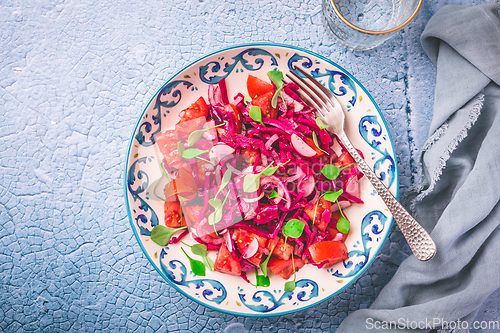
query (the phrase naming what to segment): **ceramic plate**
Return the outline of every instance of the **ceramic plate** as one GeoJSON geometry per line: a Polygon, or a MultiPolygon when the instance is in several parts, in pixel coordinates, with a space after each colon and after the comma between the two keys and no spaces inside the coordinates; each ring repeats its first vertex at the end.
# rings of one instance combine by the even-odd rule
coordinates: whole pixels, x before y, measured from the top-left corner
{"type": "MultiPolygon", "coordinates": [[[[151,100],[139,119],[131,137],[125,169],[125,190],[126,204],[132,229],[143,252],[160,275],[178,291],[200,304],[218,311],[235,315],[264,317],[288,314],[305,309],[320,303],[337,294],[356,280],[367,268],[378,254],[390,231],[393,219],[380,198],[365,177],[360,183],[362,204],[354,204],[344,211],[352,224],[346,243],[350,258],[327,269],[319,269],[311,265],[305,265],[297,274],[295,291],[284,292],[284,281],[281,277],[272,275],[270,287],[254,287],[241,278],[207,270],[207,276],[201,277],[191,273],[189,262],[179,244],[162,247],[151,241],[150,234],[153,226],[164,223],[163,203],[153,195],[153,185],[162,175],[155,152],[153,135],[172,126],[179,120],[178,114],[200,96],[206,98],[208,86],[225,78],[230,99],[239,92],[246,93],[246,79],[249,74],[265,79],[267,71],[277,68],[285,73],[295,65],[301,66],[334,92],[343,106],[346,114],[346,133],[356,147],[362,151],[367,162],[397,197],[398,179],[396,158],[389,131],[379,109],[365,88],[351,75],[335,63],[309,51],[289,46],[265,43],[236,46],[209,54],[187,66],[172,77],[151,100]]],[[[195,243],[189,236],[185,238],[187,243],[195,243]]],[[[214,261],[216,254],[213,250],[211,256],[214,261]]],[[[249,279],[256,279],[250,272],[249,279]]]]}

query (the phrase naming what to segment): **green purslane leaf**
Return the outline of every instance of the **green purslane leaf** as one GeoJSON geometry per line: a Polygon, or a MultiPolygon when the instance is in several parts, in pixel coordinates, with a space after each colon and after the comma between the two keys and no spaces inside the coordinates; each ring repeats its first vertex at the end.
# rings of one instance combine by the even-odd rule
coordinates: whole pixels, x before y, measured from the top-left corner
{"type": "Polygon", "coordinates": [[[182,152],[181,156],[184,158],[189,159],[194,158],[204,153],[206,153],[209,151],[207,150],[202,150],[195,148],[189,148],[182,152]]]}
{"type": "Polygon", "coordinates": [[[232,171],[229,167],[225,172],[221,180],[221,185],[220,183],[219,189],[216,195],[216,198],[220,192],[228,185],[231,179],[232,173],[232,171]]]}
{"type": "Polygon", "coordinates": [[[341,216],[338,220],[337,222],[337,226],[336,227],[338,231],[344,234],[348,234],[350,227],[350,223],[345,217],[341,216]]]}
{"type": "Polygon", "coordinates": [[[267,265],[275,247],[277,243],[278,242],[274,243],[272,247],[268,256],[264,262],[260,264],[260,267],[264,276],[267,277],[267,265]]]}
{"type": "Polygon", "coordinates": [[[330,164],[326,164],[321,171],[321,172],[327,179],[331,180],[335,180],[340,174],[340,172],[346,168],[347,168],[354,164],[350,164],[340,168],[334,165],[330,164]]]}
{"type": "Polygon", "coordinates": [[[296,285],[295,281],[289,281],[285,283],[284,287],[284,291],[286,292],[290,292],[294,290],[296,286],[296,285]]]}
{"type": "Polygon", "coordinates": [[[255,192],[259,189],[260,185],[260,179],[261,175],[260,173],[258,174],[249,174],[245,176],[243,184],[243,188],[244,192],[249,193],[255,192]]]}
{"type": "Polygon", "coordinates": [[[343,190],[341,189],[335,192],[331,191],[327,192],[326,191],[323,197],[326,200],[332,202],[336,202],[340,196],[343,192],[343,190]]]}
{"type": "Polygon", "coordinates": [[[208,249],[206,245],[204,244],[195,244],[191,246],[191,250],[193,253],[193,254],[201,256],[206,256],[207,254],[208,249]]]}
{"type": "Polygon", "coordinates": [[[191,133],[188,138],[187,143],[188,146],[192,146],[193,145],[200,140],[204,133],[212,129],[225,125],[225,123],[223,123],[218,125],[203,129],[199,129],[192,132],[191,133]]]}
{"type": "Polygon", "coordinates": [[[271,104],[273,108],[277,108],[277,103],[278,97],[284,85],[283,82],[283,74],[281,71],[277,70],[272,70],[267,73],[267,74],[270,79],[274,84],[276,87],[276,91],[271,100],[271,104]]]}
{"type": "Polygon", "coordinates": [[[324,123],[319,117],[316,117],[316,123],[320,129],[327,129],[329,126],[324,123]]]}
{"type": "Polygon", "coordinates": [[[290,162],[290,160],[288,160],[288,161],[273,167],[271,167],[272,163],[262,171],[261,172],[262,175],[267,176],[271,176],[277,171],[279,167],[283,166],[290,162]]]}
{"type": "Polygon", "coordinates": [[[252,105],[249,110],[249,115],[251,119],[262,124],[262,114],[261,110],[259,106],[252,105]]]}
{"type": "Polygon", "coordinates": [[[173,229],[165,227],[166,226],[161,225],[157,225],[153,227],[153,228],[150,236],[152,241],[161,246],[167,246],[171,238],[175,233],[179,231],[187,228],[187,226],[182,227],[173,229]]]}
{"type": "Polygon", "coordinates": [[[269,287],[270,285],[270,281],[269,277],[262,275],[256,275],[256,285],[258,286],[265,287],[269,287]]]}
{"type": "Polygon", "coordinates": [[[198,276],[205,276],[206,274],[205,264],[202,262],[191,258],[185,251],[181,246],[181,249],[187,257],[190,263],[191,269],[194,274],[198,276]]]}
{"type": "Polygon", "coordinates": [[[298,238],[302,235],[305,225],[306,224],[302,221],[297,219],[290,219],[283,228],[282,233],[287,237],[294,238],[298,238]]]}

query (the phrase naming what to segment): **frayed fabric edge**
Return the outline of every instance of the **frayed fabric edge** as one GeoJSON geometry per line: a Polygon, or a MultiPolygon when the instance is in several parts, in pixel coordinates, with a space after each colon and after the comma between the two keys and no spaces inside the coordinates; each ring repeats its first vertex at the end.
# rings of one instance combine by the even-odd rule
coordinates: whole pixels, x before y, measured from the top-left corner
{"type": "Polygon", "coordinates": [[[452,153],[466,137],[469,130],[477,120],[481,112],[484,102],[484,93],[482,92],[475,97],[474,105],[470,111],[468,121],[459,133],[449,144],[440,158],[437,166],[430,176],[430,180],[424,180],[423,155],[427,151],[435,144],[449,128],[449,123],[448,121],[444,123],[431,135],[422,149],[419,157],[418,168],[418,177],[422,183],[411,188],[409,192],[419,193],[411,202],[410,209],[415,212],[415,206],[432,191],[439,180],[446,165],[452,153]]]}

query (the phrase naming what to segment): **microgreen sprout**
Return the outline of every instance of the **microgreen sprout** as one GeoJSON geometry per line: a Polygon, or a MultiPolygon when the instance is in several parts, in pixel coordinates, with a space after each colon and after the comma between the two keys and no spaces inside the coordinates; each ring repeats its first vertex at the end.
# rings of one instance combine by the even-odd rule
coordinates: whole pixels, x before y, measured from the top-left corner
{"type": "Polygon", "coordinates": [[[243,188],[244,192],[250,193],[255,192],[259,189],[260,183],[260,179],[261,175],[267,176],[271,176],[276,172],[278,168],[290,162],[290,159],[286,162],[278,165],[274,167],[271,166],[274,162],[268,165],[265,169],[260,172],[256,174],[248,174],[245,176],[243,184],[243,188]]]}
{"type": "Polygon", "coordinates": [[[165,246],[168,245],[170,240],[173,235],[174,234],[179,231],[187,228],[187,226],[182,227],[173,229],[172,228],[168,228],[162,225],[157,225],[153,227],[153,228],[150,236],[152,241],[161,246],[165,246]]]}
{"type": "Polygon", "coordinates": [[[200,140],[204,133],[212,129],[225,125],[225,123],[221,123],[223,124],[216,125],[209,128],[205,128],[199,129],[192,132],[191,133],[188,138],[187,143],[188,146],[192,146],[193,145],[200,140]]]}
{"type": "Polygon", "coordinates": [[[249,113],[250,118],[255,121],[260,123],[263,124],[262,119],[262,114],[261,110],[259,106],[252,105],[250,108],[249,113]]]}
{"type": "Polygon", "coordinates": [[[313,131],[312,135],[313,137],[313,141],[315,145],[319,150],[328,155],[330,155],[327,151],[323,150],[319,145],[319,143],[317,137],[316,132],[313,131]]]}
{"type": "Polygon", "coordinates": [[[189,148],[183,151],[181,156],[184,158],[189,159],[194,158],[204,153],[206,153],[209,151],[207,150],[202,150],[195,148],[189,148]]]}
{"type": "Polygon", "coordinates": [[[340,168],[336,166],[331,164],[327,164],[322,168],[321,172],[326,178],[330,180],[334,180],[339,176],[341,171],[353,165],[353,164],[353,163],[340,168]]]}
{"type": "Polygon", "coordinates": [[[273,108],[277,107],[278,96],[283,88],[284,87],[283,80],[283,73],[280,71],[276,70],[272,70],[267,73],[267,74],[270,79],[274,84],[276,87],[276,91],[271,100],[271,104],[273,108]]]}
{"type": "Polygon", "coordinates": [[[210,259],[207,255],[208,251],[207,245],[203,244],[199,244],[189,245],[183,242],[181,243],[191,248],[191,252],[196,255],[201,256],[204,264],[209,270],[213,271],[214,269],[214,264],[211,258],[210,259]]]}
{"type": "Polygon", "coordinates": [[[181,246],[181,249],[187,257],[190,263],[191,269],[194,274],[198,276],[205,276],[206,274],[205,264],[202,262],[191,258],[185,251],[181,246]]]}
{"type": "Polygon", "coordinates": [[[270,199],[278,198],[284,200],[284,201],[288,201],[288,200],[280,196],[279,195],[277,192],[278,191],[273,190],[269,196],[270,199]]]}
{"type": "Polygon", "coordinates": [[[319,117],[316,117],[316,123],[320,129],[327,129],[329,126],[324,123],[319,117]]]}

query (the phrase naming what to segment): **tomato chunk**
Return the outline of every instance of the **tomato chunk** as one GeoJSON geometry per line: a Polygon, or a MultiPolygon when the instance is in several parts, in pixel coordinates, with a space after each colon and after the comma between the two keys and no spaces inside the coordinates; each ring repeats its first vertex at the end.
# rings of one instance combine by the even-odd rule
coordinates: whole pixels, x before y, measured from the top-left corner
{"type": "Polygon", "coordinates": [[[304,209],[305,212],[314,223],[321,231],[325,231],[329,223],[329,221],[325,221],[323,218],[323,214],[326,209],[327,211],[327,209],[331,211],[331,202],[326,200],[322,197],[321,197],[318,204],[310,208],[304,209]]]}
{"type": "Polygon", "coordinates": [[[273,98],[274,92],[270,91],[252,100],[251,104],[257,106],[259,106],[263,117],[273,118],[276,119],[278,114],[278,112],[277,108],[272,107],[271,102],[272,96],[273,98]]]}
{"type": "Polygon", "coordinates": [[[195,102],[190,105],[187,109],[183,110],[182,118],[180,119],[179,123],[181,123],[192,120],[197,118],[201,118],[206,119],[206,118],[208,114],[208,107],[203,97],[199,97],[195,102]]]}
{"type": "Polygon", "coordinates": [[[267,243],[267,249],[269,249],[269,251],[273,250],[272,255],[272,256],[276,256],[282,259],[287,260],[289,259],[293,251],[293,246],[287,243],[286,246],[284,240],[280,237],[278,237],[273,239],[269,239],[267,243]],[[274,250],[273,248],[274,245],[274,250]]]}
{"type": "Polygon", "coordinates": [[[180,203],[179,201],[165,201],[164,204],[164,216],[165,226],[172,228],[177,228],[186,225],[186,222],[181,210],[180,203]]]}
{"type": "Polygon", "coordinates": [[[162,155],[168,166],[176,168],[181,162],[181,157],[178,152],[177,148],[178,140],[178,136],[177,131],[173,130],[168,130],[163,132],[157,133],[155,136],[155,140],[162,155]]]}
{"type": "Polygon", "coordinates": [[[317,264],[321,264],[326,263],[325,267],[327,267],[344,260],[348,258],[348,254],[346,246],[344,243],[337,241],[323,241],[312,244],[308,247],[312,260],[317,264]]]}
{"type": "Polygon", "coordinates": [[[273,90],[273,86],[269,83],[254,76],[250,75],[249,75],[247,79],[247,90],[249,94],[249,95],[252,99],[256,97],[267,93],[273,90]]]}
{"type": "MultiPolygon", "coordinates": [[[[341,153],[334,165],[339,168],[352,164],[354,161],[353,159],[347,151],[345,151],[341,153]]],[[[344,169],[345,171],[343,172],[348,172],[354,167],[352,166],[351,167],[344,169]]]]}
{"type": "Polygon", "coordinates": [[[241,154],[244,160],[247,164],[251,165],[255,164],[259,155],[259,151],[254,149],[242,149],[241,152],[241,154]]]}
{"type": "Polygon", "coordinates": [[[272,257],[268,263],[268,267],[272,273],[278,275],[287,280],[295,273],[293,269],[295,266],[295,272],[302,268],[306,263],[300,258],[293,258],[293,265],[292,263],[292,259],[284,260],[276,257],[272,257]]]}
{"type": "Polygon", "coordinates": [[[219,249],[214,265],[214,270],[220,272],[238,276],[241,275],[241,266],[239,262],[233,258],[227,247],[225,243],[222,243],[219,249]]]}
{"type": "Polygon", "coordinates": [[[264,237],[243,229],[237,229],[233,234],[232,238],[235,240],[236,245],[241,254],[244,255],[246,252],[251,242],[256,238],[259,245],[259,248],[256,253],[252,256],[246,259],[250,262],[256,266],[260,265],[264,253],[262,249],[266,246],[267,238],[264,237]]]}

